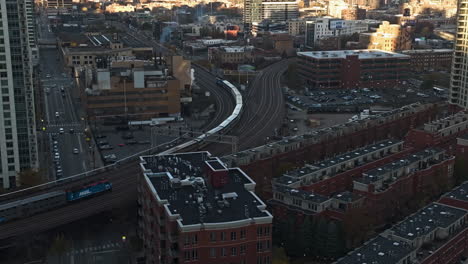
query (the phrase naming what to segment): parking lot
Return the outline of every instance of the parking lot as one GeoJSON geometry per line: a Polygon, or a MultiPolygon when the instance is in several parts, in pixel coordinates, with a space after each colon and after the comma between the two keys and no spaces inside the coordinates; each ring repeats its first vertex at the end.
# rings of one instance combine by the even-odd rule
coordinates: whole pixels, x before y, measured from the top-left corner
{"type": "Polygon", "coordinates": [[[117,126],[98,126],[94,133],[95,142],[97,144],[104,162],[108,164],[135,154],[148,149],[154,146],[160,145],[174,140],[176,137],[165,136],[161,135],[154,135],[151,137],[151,126],[144,126],[128,127],[128,129],[117,129],[117,126]]]}
{"type": "Polygon", "coordinates": [[[367,88],[355,89],[325,89],[306,91],[301,94],[287,94],[287,100],[289,104],[289,109],[293,109],[296,107],[302,110],[307,110],[310,112],[358,112],[375,105],[397,107],[415,102],[433,102],[443,100],[447,97],[447,91],[442,89],[436,90],[422,90],[418,88],[420,84],[418,80],[411,79],[407,84],[400,87],[383,89],[371,89],[367,88]]]}

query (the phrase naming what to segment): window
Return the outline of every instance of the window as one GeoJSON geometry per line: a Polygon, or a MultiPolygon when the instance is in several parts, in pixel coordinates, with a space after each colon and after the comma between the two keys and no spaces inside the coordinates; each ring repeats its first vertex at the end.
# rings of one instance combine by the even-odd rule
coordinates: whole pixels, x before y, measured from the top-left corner
{"type": "Polygon", "coordinates": [[[221,250],[221,256],[225,257],[226,255],[226,250],[227,249],[223,248],[221,250]]]}
{"type": "Polygon", "coordinates": [[[211,232],[210,235],[210,241],[214,242],[215,240],[216,242],[216,233],[215,232],[211,232]]]}
{"type": "Polygon", "coordinates": [[[192,238],[192,244],[197,244],[198,242],[198,238],[196,233],[192,238]]]}
{"type": "Polygon", "coordinates": [[[257,252],[262,252],[263,250],[263,243],[264,242],[260,241],[258,242],[257,243],[257,252]]]}
{"type": "Polygon", "coordinates": [[[231,254],[232,256],[236,256],[237,254],[237,248],[236,247],[232,247],[231,250],[231,254]]]}
{"type": "Polygon", "coordinates": [[[246,231],[247,230],[243,229],[241,230],[240,231],[240,239],[245,239],[246,235],[246,231]]]}
{"type": "Polygon", "coordinates": [[[221,232],[221,239],[219,240],[224,241],[225,241],[225,232],[221,232]]]}
{"type": "Polygon", "coordinates": [[[216,258],[216,248],[210,248],[210,258],[216,258]]]}
{"type": "Polygon", "coordinates": [[[197,260],[198,258],[198,251],[196,250],[192,250],[192,260],[197,260]]]}
{"type": "Polygon", "coordinates": [[[189,245],[190,243],[190,238],[187,234],[185,237],[184,245],[189,245]]]}
{"type": "Polygon", "coordinates": [[[231,232],[231,240],[236,240],[236,232],[231,232]]]}
{"type": "Polygon", "coordinates": [[[189,261],[190,259],[190,251],[185,251],[184,253],[184,257],[185,261],[189,261]]]}
{"type": "Polygon", "coordinates": [[[262,236],[263,234],[263,228],[262,227],[258,227],[257,230],[257,236],[262,236]]]}
{"type": "Polygon", "coordinates": [[[270,234],[270,227],[265,227],[264,234],[265,236],[269,236],[270,234]]]}
{"type": "Polygon", "coordinates": [[[240,245],[240,254],[245,254],[246,252],[246,248],[245,244],[241,244],[243,245],[240,245]]]}

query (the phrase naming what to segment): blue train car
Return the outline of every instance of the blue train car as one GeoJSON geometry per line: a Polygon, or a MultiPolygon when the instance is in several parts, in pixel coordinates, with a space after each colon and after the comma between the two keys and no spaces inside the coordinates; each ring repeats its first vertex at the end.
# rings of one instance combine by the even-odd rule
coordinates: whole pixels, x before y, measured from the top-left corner
{"type": "Polygon", "coordinates": [[[102,181],[100,182],[94,183],[80,188],[76,190],[67,191],[66,197],[68,202],[73,201],[74,201],[88,197],[101,193],[112,190],[112,185],[110,182],[106,181],[102,181]]]}

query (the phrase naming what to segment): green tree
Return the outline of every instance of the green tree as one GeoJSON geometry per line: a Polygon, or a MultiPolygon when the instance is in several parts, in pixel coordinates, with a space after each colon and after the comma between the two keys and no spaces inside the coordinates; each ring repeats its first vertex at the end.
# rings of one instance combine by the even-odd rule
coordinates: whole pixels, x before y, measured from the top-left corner
{"type": "Polygon", "coordinates": [[[334,221],[330,221],[328,225],[327,234],[327,242],[326,240],[327,249],[324,256],[332,258],[337,258],[341,256],[345,251],[345,246],[343,236],[343,232],[341,226],[334,221]]]}
{"type": "Polygon", "coordinates": [[[58,258],[58,262],[61,264],[62,263],[66,263],[66,261],[63,261],[64,254],[67,250],[69,248],[69,244],[62,232],[61,234],[56,235],[53,241],[49,250],[52,256],[56,256],[58,258]]]}
{"type": "Polygon", "coordinates": [[[45,182],[43,178],[44,174],[42,170],[38,170],[29,169],[19,172],[18,175],[19,181],[21,186],[29,187],[32,186],[38,185],[45,182]]]}
{"type": "Polygon", "coordinates": [[[141,31],[142,30],[152,30],[152,25],[150,23],[146,22],[144,23],[140,26],[141,31]]]}
{"type": "Polygon", "coordinates": [[[458,185],[462,183],[463,182],[468,180],[468,162],[467,160],[462,158],[463,157],[457,157],[455,161],[454,168],[454,174],[455,184],[458,185]]]}
{"type": "Polygon", "coordinates": [[[273,264],[290,264],[289,259],[286,254],[285,249],[281,247],[274,247],[273,250],[273,254],[272,258],[273,260],[273,264]]]}
{"type": "Polygon", "coordinates": [[[300,89],[300,87],[298,79],[297,65],[296,63],[292,63],[288,65],[288,68],[286,74],[286,82],[289,89],[296,90],[300,89]]]}
{"type": "Polygon", "coordinates": [[[316,239],[316,221],[312,220],[310,216],[306,216],[303,223],[304,228],[305,228],[303,232],[304,238],[304,245],[305,247],[304,252],[306,256],[311,256],[316,255],[316,251],[314,247],[315,245],[314,243],[316,239]]]}
{"type": "Polygon", "coordinates": [[[425,90],[433,89],[434,85],[434,80],[428,79],[429,80],[425,80],[421,83],[420,88],[421,89],[427,89],[425,90]]]}
{"type": "Polygon", "coordinates": [[[296,218],[294,215],[290,214],[289,216],[288,214],[287,225],[287,229],[288,231],[286,235],[286,243],[285,248],[288,255],[298,257],[303,255],[303,250],[302,245],[303,237],[302,235],[296,227],[296,218]]]}

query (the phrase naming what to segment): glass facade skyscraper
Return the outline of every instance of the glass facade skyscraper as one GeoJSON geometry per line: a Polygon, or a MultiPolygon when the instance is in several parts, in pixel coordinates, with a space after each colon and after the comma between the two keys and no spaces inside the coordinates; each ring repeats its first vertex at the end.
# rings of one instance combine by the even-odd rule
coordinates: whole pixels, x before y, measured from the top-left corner
{"type": "Polygon", "coordinates": [[[34,44],[31,39],[34,32],[33,11],[33,0],[1,0],[0,5],[0,90],[1,94],[0,119],[0,185],[4,188],[10,188],[17,185],[17,174],[22,170],[38,167],[37,147],[33,85],[33,72],[31,48],[34,44]]]}

